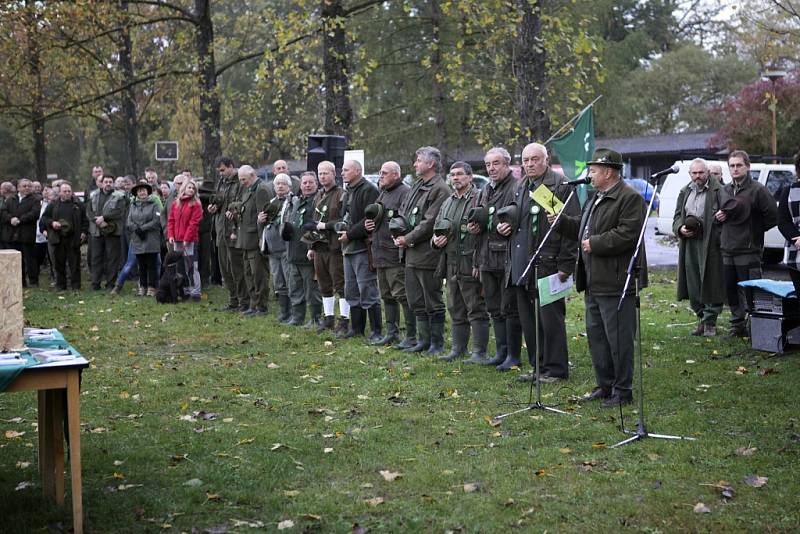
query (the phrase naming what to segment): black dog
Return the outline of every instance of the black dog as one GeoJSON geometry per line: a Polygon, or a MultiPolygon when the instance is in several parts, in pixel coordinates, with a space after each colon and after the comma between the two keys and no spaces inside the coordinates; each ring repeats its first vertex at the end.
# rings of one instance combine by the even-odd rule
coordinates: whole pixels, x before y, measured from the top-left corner
{"type": "Polygon", "coordinates": [[[189,286],[189,280],[186,271],[183,253],[172,251],[166,254],[162,268],[162,274],[156,296],[157,303],[175,303],[188,299],[184,289],[189,286]]]}

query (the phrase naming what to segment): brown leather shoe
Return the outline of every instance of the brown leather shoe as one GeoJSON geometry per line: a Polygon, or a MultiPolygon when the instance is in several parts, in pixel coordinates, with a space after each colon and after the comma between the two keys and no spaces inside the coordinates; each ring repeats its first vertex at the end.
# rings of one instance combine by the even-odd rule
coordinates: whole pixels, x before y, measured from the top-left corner
{"type": "Polygon", "coordinates": [[[598,387],[596,388],[590,393],[586,395],[581,398],[582,401],[592,401],[602,399],[607,399],[611,396],[611,392],[598,387]]]}

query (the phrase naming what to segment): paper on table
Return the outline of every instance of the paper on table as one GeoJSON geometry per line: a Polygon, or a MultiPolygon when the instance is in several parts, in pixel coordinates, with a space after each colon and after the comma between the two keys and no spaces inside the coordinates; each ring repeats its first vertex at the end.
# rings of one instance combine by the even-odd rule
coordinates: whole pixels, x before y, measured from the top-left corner
{"type": "Polygon", "coordinates": [[[559,277],[558,273],[539,279],[538,284],[540,306],[544,306],[567,296],[572,290],[574,284],[572,275],[569,276],[566,281],[562,282],[559,277]]]}

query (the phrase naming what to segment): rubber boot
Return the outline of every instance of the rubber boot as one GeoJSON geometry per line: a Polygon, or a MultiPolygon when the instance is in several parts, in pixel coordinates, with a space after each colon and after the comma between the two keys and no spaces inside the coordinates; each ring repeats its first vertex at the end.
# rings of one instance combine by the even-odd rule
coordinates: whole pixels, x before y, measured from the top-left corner
{"type": "Polygon", "coordinates": [[[416,317],[416,323],[418,336],[417,337],[417,343],[410,347],[403,349],[403,352],[414,353],[420,353],[429,349],[431,342],[431,324],[427,316],[428,315],[420,315],[416,317]]]}
{"type": "MultiPolygon", "coordinates": [[[[416,334],[417,330],[416,325],[416,318],[413,314],[409,305],[403,302],[403,313],[406,329],[405,338],[400,343],[393,346],[394,349],[399,350],[403,350],[415,346],[417,343],[416,334]]],[[[398,324],[399,322],[399,314],[398,316],[398,324]]]]}
{"type": "Polygon", "coordinates": [[[277,319],[279,323],[284,324],[288,323],[291,318],[291,305],[290,300],[288,295],[277,294],[277,297],[279,308],[277,319]]]}
{"type": "Polygon", "coordinates": [[[380,341],[383,338],[382,333],[382,326],[381,307],[377,303],[366,310],[366,314],[369,319],[371,333],[369,339],[370,344],[380,341]]]}
{"type": "Polygon", "coordinates": [[[386,317],[386,335],[374,341],[370,342],[371,345],[380,346],[390,345],[399,339],[399,318],[400,313],[399,304],[395,302],[384,302],[385,313],[386,317]]]}
{"type": "Polygon", "coordinates": [[[319,324],[316,329],[316,333],[321,333],[327,330],[333,330],[334,328],[335,319],[333,315],[326,315],[319,324]]]}
{"type": "Polygon", "coordinates": [[[507,342],[507,356],[504,362],[495,368],[501,372],[510,370],[513,366],[522,367],[520,356],[521,352],[522,334],[521,325],[518,318],[507,318],[506,322],[507,326],[506,332],[507,342]]]}
{"type": "Polygon", "coordinates": [[[336,335],[346,334],[349,329],[350,323],[348,317],[339,316],[334,329],[333,328],[333,333],[336,335]]]}
{"type": "Polygon", "coordinates": [[[466,353],[470,335],[470,328],[469,324],[452,325],[452,347],[450,352],[445,355],[439,356],[439,359],[446,362],[451,362],[465,355],[466,353]]]}
{"type": "Polygon", "coordinates": [[[343,332],[336,335],[336,339],[346,339],[358,336],[363,336],[366,322],[365,317],[364,309],[358,306],[350,306],[350,315],[349,326],[346,331],[343,332]]]}
{"type": "Polygon", "coordinates": [[[305,318],[306,308],[305,303],[303,303],[298,305],[292,306],[291,317],[287,324],[291,326],[301,326],[305,318]]]}
{"type": "Polygon", "coordinates": [[[320,323],[321,309],[319,306],[311,306],[311,315],[310,320],[301,327],[305,329],[309,329],[317,327],[320,323]]]}
{"type": "Polygon", "coordinates": [[[471,357],[463,362],[465,364],[480,364],[484,362],[486,358],[486,354],[489,337],[489,325],[487,320],[479,320],[471,322],[471,325],[473,337],[473,345],[471,357]]]}
{"type": "Polygon", "coordinates": [[[503,363],[505,361],[507,354],[506,329],[506,321],[504,317],[503,319],[495,319],[492,321],[495,335],[496,353],[494,357],[481,363],[484,365],[491,365],[496,366],[503,363]]]}
{"type": "Polygon", "coordinates": [[[424,353],[429,356],[439,355],[444,352],[444,337],[445,315],[443,312],[431,318],[430,323],[431,341],[430,348],[424,353]]]}

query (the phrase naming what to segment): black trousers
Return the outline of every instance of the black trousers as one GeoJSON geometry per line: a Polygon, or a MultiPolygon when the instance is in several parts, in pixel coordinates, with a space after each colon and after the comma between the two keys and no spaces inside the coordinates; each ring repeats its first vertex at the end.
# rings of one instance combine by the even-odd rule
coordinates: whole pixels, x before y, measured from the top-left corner
{"type": "Polygon", "coordinates": [[[72,242],[66,241],[53,245],[54,257],[54,266],[56,277],[56,286],[60,289],[67,289],[67,278],[69,278],[69,282],[72,289],[81,289],[80,257],[81,259],[80,246],[75,246],[72,242]]]}
{"type": "Polygon", "coordinates": [[[157,253],[147,253],[143,254],[136,254],[137,262],[139,266],[139,280],[141,288],[157,288],[159,284],[158,276],[157,253]]]}
{"type": "Polygon", "coordinates": [[[38,285],[39,275],[39,264],[36,255],[36,246],[35,242],[29,243],[14,242],[12,248],[21,252],[22,258],[22,271],[23,285],[27,286],[29,283],[33,285],[38,285]]]}
{"type": "Polygon", "coordinates": [[[540,350],[540,374],[555,377],[567,379],[569,375],[567,340],[565,322],[566,308],[565,299],[561,299],[539,308],[539,323],[537,332],[534,314],[535,310],[534,303],[535,293],[523,287],[516,286],[511,289],[515,293],[520,322],[525,339],[530,364],[535,367],[536,348],[538,343],[540,350]]]}

